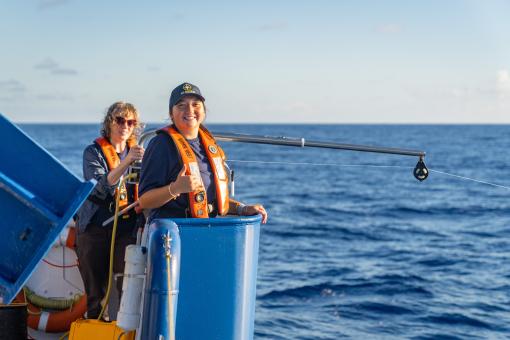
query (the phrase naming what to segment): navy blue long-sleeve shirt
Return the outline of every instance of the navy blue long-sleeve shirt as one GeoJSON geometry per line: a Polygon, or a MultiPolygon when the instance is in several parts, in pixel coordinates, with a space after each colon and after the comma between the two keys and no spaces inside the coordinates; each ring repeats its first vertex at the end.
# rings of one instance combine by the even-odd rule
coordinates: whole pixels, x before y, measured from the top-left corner
{"type": "MultiPolygon", "coordinates": [[[[147,191],[167,185],[176,180],[177,177],[182,168],[180,157],[177,149],[170,136],[166,133],[160,132],[150,142],[144,154],[140,178],[139,195],[141,196],[147,191]]],[[[214,180],[214,176],[205,151],[201,143],[199,137],[195,139],[187,140],[195,154],[207,196],[208,203],[214,203],[216,200],[216,190],[214,180]]],[[[187,194],[182,194],[175,200],[171,200],[159,208],[152,209],[149,219],[157,218],[180,217],[192,217],[185,214],[189,204],[187,194]]]]}

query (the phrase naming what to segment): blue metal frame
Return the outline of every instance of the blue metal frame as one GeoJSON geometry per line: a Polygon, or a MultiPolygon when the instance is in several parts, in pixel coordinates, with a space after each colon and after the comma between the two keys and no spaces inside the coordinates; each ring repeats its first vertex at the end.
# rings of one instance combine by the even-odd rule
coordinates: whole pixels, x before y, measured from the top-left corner
{"type": "Polygon", "coordinates": [[[32,273],[39,262],[47,253],[58,236],[93,189],[95,181],[83,182],[68,170],[65,166],[0,113],[0,133],[4,142],[0,144],[0,154],[2,158],[0,167],[0,303],[10,303],[32,273]]]}

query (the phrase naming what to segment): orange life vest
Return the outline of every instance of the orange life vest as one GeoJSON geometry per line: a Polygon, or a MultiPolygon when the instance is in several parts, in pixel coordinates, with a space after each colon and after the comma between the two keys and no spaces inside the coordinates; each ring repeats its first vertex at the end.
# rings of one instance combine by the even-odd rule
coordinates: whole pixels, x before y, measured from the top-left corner
{"type": "MultiPolygon", "coordinates": [[[[228,178],[224,163],[225,157],[223,150],[217,144],[211,133],[205,128],[201,126],[199,130],[199,137],[201,142],[205,149],[208,160],[213,172],[216,189],[216,198],[218,214],[222,216],[228,214],[229,205],[228,178]]],[[[183,164],[186,166],[186,175],[191,175],[192,173],[201,180],[201,176],[195,155],[186,139],[173,126],[162,128],[162,130],[169,134],[177,148],[183,164]]],[[[199,192],[190,192],[188,195],[191,214],[194,218],[209,218],[207,195],[203,190],[199,192]]]]}
{"type": "MultiPolygon", "coordinates": [[[[98,137],[95,141],[100,147],[102,152],[106,159],[108,167],[110,171],[117,167],[120,163],[120,159],[115,149],[111,143],[107,139],[103,137],[98,137]]],[[[119,205],[120,209],[121,209],[128,205],[128,196],[126,187],[125,182],[120,188],[120,192],[119,205]]],[[[138,186],[137,183],[134,187],[134,201],[138,200],[138,186]]],[[[128,141],[128,147],[133,147],[137,143],[134,141],[128,141]]],[[[118,188],[116,189],[115,194],[116,196],[118,188]]]]}

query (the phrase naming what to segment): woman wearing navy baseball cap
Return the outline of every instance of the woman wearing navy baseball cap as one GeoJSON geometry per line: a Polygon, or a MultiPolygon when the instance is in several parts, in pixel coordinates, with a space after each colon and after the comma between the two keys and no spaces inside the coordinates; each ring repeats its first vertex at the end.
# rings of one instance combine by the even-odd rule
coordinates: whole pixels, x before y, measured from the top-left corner
{"type": "Polygon", "coordinates": [[[223,151],[217,144],[213,136],[203,125],[206,116],[205,99],[197,86],[189,83],[183,83],[175,88],[171,94],[169,104],[169,113],[173,124],[159,130],[156,136],[151,141],[144,155],[141,172],[140,183],[140,204],[143,209],[151,209],[149,219],[158,218],[204,218],[228,215],[262,215],[262,224],[267,222],[267,213],[261,204],[246,205],[230,198],[228,190],[228,175],[225,165],[225,156],[223,151]]]}

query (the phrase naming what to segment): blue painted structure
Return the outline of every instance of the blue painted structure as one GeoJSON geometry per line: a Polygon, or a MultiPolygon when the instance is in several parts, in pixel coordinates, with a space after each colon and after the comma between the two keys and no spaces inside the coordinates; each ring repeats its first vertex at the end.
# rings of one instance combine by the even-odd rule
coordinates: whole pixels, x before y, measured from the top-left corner
{"type": "Polygon", "coordinates": [[[55,158],[13,124],[0,113],[0,135],[4,141],[0,145],[0,154],[2,158],[0,164],[0,303],[10,303],[40,261],[47,253],[57,237],[93,189],[95,181],[83,182],[69,171],[55,158]]]}
{"type": "Polygon", "coordinates": [[[179,232],[177,225],[171,220],[157,220],[150,225],[149,235],[147,245],[148,250],[145,289],[143,307],[144,311],[141,328],[141,339],[158,339],[160,334],[166,339],[175,339],[175,333],[170,334],[176,321],[177,303],[179,284],[181,250],[179,232]]]}
{"type": "Polygon", "coordinates": [[[258,261],[259,235],[261,216],[252,216],[248,217],[232,217],[205,219],[171,219],[156,220],[150,225],[149,257],[153,264],[148,266],[148,282],[146,286],[143,323],[143,327],[151,327],[142,331],[142,338],[156,338],[161,335],[170,340],[169,320],[166,325],[150,321],[153,319],[168,320],[169,311],[175,309],[168,306],[168,290],[164,287],[167,264],[162,259],[162,236],[171,230],[175,236],[180,236],[180,276],[176,323],[176,339],[199,340],[203,339],[214,340],[244,340],[253,339],[257,265],[258,261]],[[154,297],[158,290],[162,294],[158,300],[154,297]],[[155,253],[153,247],[160,248],[155,253]],[[177,224],[179,232],[174,231],[177,224]],[[162,267],[157,269],[156,262],[162,267]]]}
{"type": "MultiPolygon", "coordinates": [[[[178,219],[154,220],[149,229],[147,283],[145,294],[142,338],[157,338],[162,334],[168,340],[175,324],[176,339],[248,340],[253,338],[256,281],[261,216],[203,219],[178,219]]],[[[93,189],[95,181],[83,182],[67,170],[61,163],[13,124],[0,114],[0,135],[8,142],[0,145],[0,203],[0,303],[10,303],[40,261],[47,253],[57,237],[93,189]]]]}

